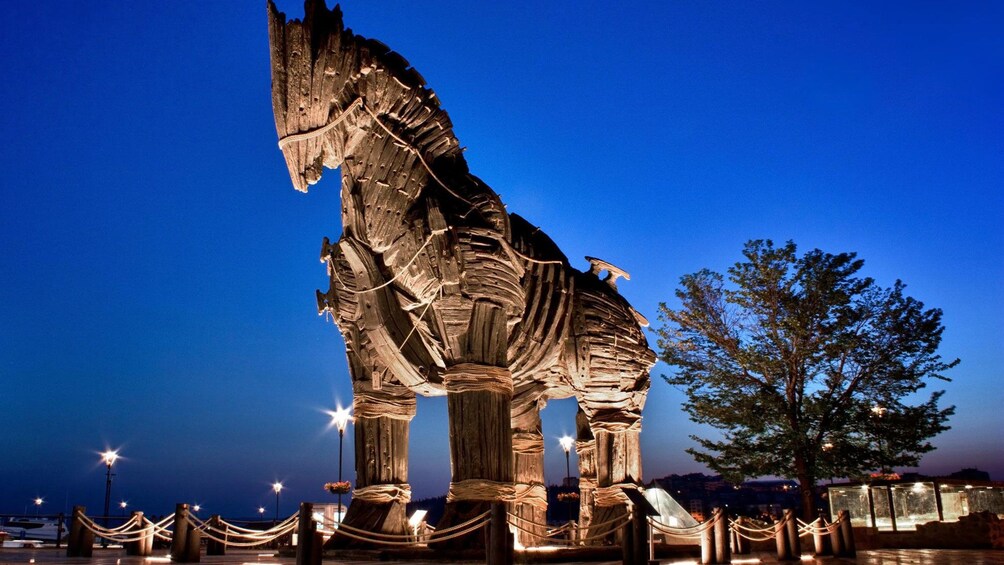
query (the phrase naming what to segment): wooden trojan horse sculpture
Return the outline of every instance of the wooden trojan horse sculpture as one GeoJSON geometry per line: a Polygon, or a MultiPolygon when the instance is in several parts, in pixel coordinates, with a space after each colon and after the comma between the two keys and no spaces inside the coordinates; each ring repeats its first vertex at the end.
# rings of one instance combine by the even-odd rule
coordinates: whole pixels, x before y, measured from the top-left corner
{"type": "MultiPolygon", "coordinates": [[[[418,73],[402,57],[379,42],[344,30],[340,8],[329,11],[322,0],[306,2],[304,21],[289,21],[269,2],[273,106],[280,146],[295,188],[303,192],[320,178],[324,168],[341,168],[342,236],[336,244],[325,239],[321,254],[330,275],[330,290],[318,294],[319,311],[332,315],[345,340],[353,383],[357,482],[345,523],[368,531],[406,533],[405,503],[410,499],[407,446],[410,421],[415,414],[416,394],[447,396],[452,474],[447,508],[439,527],[458,523],[484,512],[491,503],[505,501],[523,525],[518,537],[524,545],[535,545],[542,535],[547,501],[543,481],[543,441],[539,411],[548,400],[575,396],[579,405],[580,505],[583,524],[607,522],[625,514],[629,503],[621,488],[637,488],[641,481],[640,418],[655,358],[640,328],[647,322],[616,292],[616,279],[627,274],[592,257],[590,272],[578,272],[545,233],[518,216],[507,213],[498,195],[470,172],[446,112],[418,73]]],[[[460,539],[459,547],[476,543],[476,533],[460,539]]],[[[348,543],[337,535],[332,543],[348,543]]]]}

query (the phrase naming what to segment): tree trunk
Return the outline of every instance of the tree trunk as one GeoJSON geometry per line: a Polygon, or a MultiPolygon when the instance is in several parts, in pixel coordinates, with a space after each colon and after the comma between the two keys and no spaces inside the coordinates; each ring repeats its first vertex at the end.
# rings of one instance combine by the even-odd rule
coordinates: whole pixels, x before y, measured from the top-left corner
{"type": "Polygon", "coordinates": [[[813,474],[810,472],[809,465],[803,457],[795,455],[796,480],[797,478],[801,504],[800,517],[807,522],[812,520],[817,514],[817,510],[815,507],[815,480],[813,474]]]}

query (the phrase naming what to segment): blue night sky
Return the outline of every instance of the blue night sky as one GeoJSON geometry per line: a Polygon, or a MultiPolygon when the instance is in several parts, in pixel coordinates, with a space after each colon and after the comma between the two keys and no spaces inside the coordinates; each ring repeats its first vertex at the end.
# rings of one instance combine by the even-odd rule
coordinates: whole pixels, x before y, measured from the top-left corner
{"type": "MultiPolygon", "coordinates": [[[[749,238],[793,239],[802,250],[857,251],[867,274],[886,287],[901,277],[912,296],[944,311],[943,357],[963,360],[941,387],[958,412],[918,470],[933,475],[976,466],[1004,480],[1001,436],[1004,246],[1004,3],[736,2],[445,3],[369,2],[343,4],[347,25],[400,51],[424,76],[449,111],[473,171],[501,194],[509,208],[545,229],[580,269],[585,255],[601,257],[632,273],[620,291],[653,322],[659,301],[671,301],[680,276],[704,267],[726,270],[749,238]]],[[[306,196],[292,190],[272,120],[265,2],[20,2],[1,4],[0,240],[0,512],[21,512],[34,496],[45,496],[44,513],[82,504],[100,512],[105,478],[96,453],[107,446],[122,449],[112,496],[148,513],[168,513],[176,502],[200,502],[208,512],[238,517],[275,504],[269,483],[284,480],[281,514],[292,513],[298,500],[332,501],[320,486],[337,476],[337,437],[322,410],[352,402],[343,344],[335,326],[316,315],[314,289],[328,286],[318,255],[322,238],[340,235],[337,173],[331,172],[306,196]]],[[[669,369],[658,364],[644,416],[644,478],[704,470],[684,452],[697,429],[680,410],[682,394],[658,378],[669,369]]],[[[449,478],[445,398],[422,399],[411,432],[411,478],[416,498],[444,494],[449,478]]],[[[572,401],[559,401],[544,410],[548,482],[560,481],[565,466],[556,438],[574,430],[572,401]]],[[[287,0],[278,6],[291,17],[302,16],[302,4],[287,0]]],[[[346,447],[346,476],[353,478],[351,432],[346,447]]]]}

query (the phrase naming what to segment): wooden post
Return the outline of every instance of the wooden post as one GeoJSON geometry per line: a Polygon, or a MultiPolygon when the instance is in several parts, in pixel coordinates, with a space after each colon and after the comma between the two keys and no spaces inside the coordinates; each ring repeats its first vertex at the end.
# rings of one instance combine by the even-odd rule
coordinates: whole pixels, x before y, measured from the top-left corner
{"type": "Polygon", "coordinates": [[[579,480],[579,538],[590,536],[589,528],[594,511],[594,495],[597,484],[596,455],[596,443],[585,412],[579,407],[576,416],[576,425],[577,433],[576,450],[578,462],[579,480]]]}
{"type": "MultiPolygon", "coordinates": [[[[827,536],[830,542],[830,548],[834,556],[843,556],[844,550],[842,535],[839,528],[834,528],[827,536]]],[[[839,523],[839,513],[834,517],[834,521],[830,525],[839,523]]]]}
{"type": "MultiPolygon", "coordinates": [[[[207,542],[207,556],[222,556],[226,554],[226,543],[209,538],[207,542]]],[[[219,533],[223,529],[222,518],[218,515],[211,515],[209,522],[210,525],[214,530],[213,536],[218,537],[223,536],[223,540],[227,540],[227,536],[219,533]]]]}
{"type": "MultiPolygon", "coordinates": [[[[461,338],[462,358],[451,364],[444,373],[447,396],[451,458],[451,486],[440,528],[460,523],[491,509],[492,503],[504,500],[506,490],[513,492],[513,464],[511,415],[512,381],[507,362],[507,318],[503,308],[489,300],[475,300],[466,332],[461,338]]],[[[475,533],[451,540],[433,543],[430,547],[468,548],[485,547],[485,542],[475,533]]]]}
{"type": "Polygon", "coordinates": [[[787,561],[792,559],[791,551],[787,539],[787,535],[786,520],[789,516],[786,510],[784,518],[775,521],[774,528],[777,557],[778,561],[787,561]]]}
{"type": "MultiPolygon", "coordinates": [[[[749,541],[741,534],[741,528],[734,532],[736,541],[735,548],[735,553],[743,555],[749,554],[751,550],[749,541]]],[[[746,517],[741,516],[737,518],[738,526],[745,526],[747,519],[746,517]]]]}
{"type": "Polygon", "coordinates": [[[185,555],[185,561],[196,563],[200,561],[201,543],[201,533],[192,522],[188,522],[188,531],[186,536],[185,555]]]}
{"type": "Polygon", "coordinates": [[[702,565],[712,564],[716,563],[716,556],[714,530],[714,522],[716,515],[712,513],[711,518],[704,524],[711,524],[701,532],[701,561],[702,565]]]}
{"type": "Polygon", "coordinates": [[[512,565],[513,561],[511,535],[508,528],[506,503],[496,502],[491,504],[491,519],[487,525],[488,531],[488,542],[486,546],[486,565],[512,565]]]}
{"type": "MultiPolygon", "coordinates": [[[[390,490],[408,487],[408,450],[410,423],[416,412],[416,397],[414,392],[398,384],[380,382],[375,386],[372,378],[372,371],[362,365],[355,354],[349,353],[350,366],[353,377],[353,396],[355,463],[356,477],[355,492],[343,521],[348,526],[377,533],[403,535],[410,531],[406,510],[408,498],[400,494],[392,500],[386,494],[373,490],[383,488],[390,490]]],[[[330,549],[347,548],[376,548],[381,546],[343,536],[332,536],[325,546],[330,549]]]]}
{"type": "Polygon", "coordinates": [[[84,506],[74,506],[69,535],[67,542],[67,557],[83,557],[90,558],[92,555],[94,539],[94,534],[84,526],[83,521],[86,509],[84,506]]]}
{"type": "Polygon", "coordinates": [[[175,517],[170,552],[171,561],[188,562],[188,535],[190,530],[189,513],[188,503],[178,503],[176,506],[175,517]]]}
{"type": "Polygon", "coordinates": [[[801,551],[798,524],[793,509],[789,509],[785,511],[786,530],[791,559],[796,560],[800,560],[801,556],[801,551]]]}
{"type": "Polygon", "coordinates": [[[153,553],[153,547],[155,536],[155,529],[153,524],[146,524],[143,528],[142,544],[139,555],[144,556],[151,556],[153,553]]]}
{"type": "Polygon", "coordinates": [[[313,507],[312,503],[306,502],[301,502],[299,512],[297,534],[296,565],[318,565],[321,561],[321,548],[319,545],[315,546],[315,542],[316,524],[313,518],[313,507]]]}
{"type": "Polygon", "coordinates": [[[647,561],[646,556],[650,553],[649,542],[649,528],[647,522],[647,517],[643,511],[639,508],[635,508],[632,513],[632,518],[631,522],[634,547],[633,552],[634,563],[637,565],[646,565],[647,561]]]}
{"type": "Polygon", "coordinates": [[[636,565],[636,550],[634,524],[632,515],[632,519],[626,522],[621,528],[622,548],[622,561],[623,565],[636,565]]]}
{"type": "Polygon", "coordinates": [[[138,540],[124,543],[126,555],[133,556],[149,556],[152,552],[152,527],[144,525],[143,520],[144,515],[142,511],[134,511],[130,521],[136,523],[136,528],[141,532],[138,540]]]}
{"type": "Polygon", "coordinates": [[[813,534],[814,555],[818,557],[832,554],[828,541],[829,541],[829,537],[823,530],[827,527],[827,523],[823,514],[824,513],[820,513],[816,522],[814,522],[815,526],[813,534]]]}
{"type": "Polygon", "coordinates": [[[527,387],[522,387],[514,393],[511,409],[512,443],[514,467],[513,479],[517,489],[518,502],[512,504],[512,511],[519,525],[515,535],[523,547],[534,547],[542,544],[547,532],[547,505],[546,490],[544,486],[544,467],[543,463],[545,446],[541,427],[540,408],[544,401],[542,397],[544,390],[536,382],[527,387]]]}
{"type": "Polygon", "coordinates": [[[717,514],[715,521],[714,531],[715,545],[715,558],[717,563],[726,564],[731,562],[731,553],[729,543],[729,538],[728,517],[722,508],[716,508],[713,513],[717,514]]]}
{"type": "Polygon", "coordinates": [[[856,549],[853,534],[853,528],[851,522],[850,511],[845,509],[839,512],[840,538],[843,545],[843,552],[842,556],[847,557],[856,557],[856,549]]]}

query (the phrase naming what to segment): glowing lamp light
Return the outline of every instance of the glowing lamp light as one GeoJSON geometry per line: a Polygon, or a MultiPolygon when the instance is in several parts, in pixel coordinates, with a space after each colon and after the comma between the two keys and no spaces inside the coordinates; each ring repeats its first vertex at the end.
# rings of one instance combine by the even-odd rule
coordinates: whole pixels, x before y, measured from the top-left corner
{"type": "Polygon", "coordinates": [[[822,445],[823,452],[827,452],[833,449],[834,446],[832,442],[827,442],[822,445]]]}
{"type": "Polygon", "coordinates": [[[195,504],[192,509],[193,509],[194,512],[198,512],[201,510],[201,506],[199,504],[195,504]]]}
{"type": "Polygon", "coordinates": [[[353,420],[350,408],[345,408],[339,407],[334,411],[329,411],[328,413],[331,418],[331,423],[337,428],[340,433],[344,433],[348,423],[353,420]]]}
{"type": "Polygon", "coordinates": [[[272,488],[276,494],[279,494],[283,488],[283,484],[282,483],[277,481],[272,486],[272,488]]]}
{"type": "Polygon", "coordinates": [[[424,520],[428,511],[419,509],[415,511],[408,521],[410,526],[414,529],[419,527],[424,520]]]}
{"type": "Polygon", "coordinates": [[[883,416],[888,409],[878,404],[875,404],[871,409],[872,413],[879,417],[883,416]]]}
{"type": "Polygon", "coordinates": [[[40,497],[36,497],[33,502],[34,502],[35,505],[40,507],[44,502],[44,499],[40,497]]]}
{"type": "Polygon", "coordinates": [[[119,457],[117,450],[110,450],[100,453],[103,464],[104,462],[109,468],[114,464],[119,457]]]}
{"type": "Polygon", "coordinates": [[[261,515],[263,515],[265,511],[265,508],[261,506],[258,509],[258,513],[261,515]]]}
{"type": "Polygon", "coordinates": [[[574,444],[574,440],[569,436],[565,435],[559,439],[559,443],[562,448],[566,454],[570,452],[574,444]]]}
{"type": "Polygon", "coordinates": [[[121,501],[119,505],[122,510],[124,510],[127,508],[128,504],[126,501],[121,501]]]}

